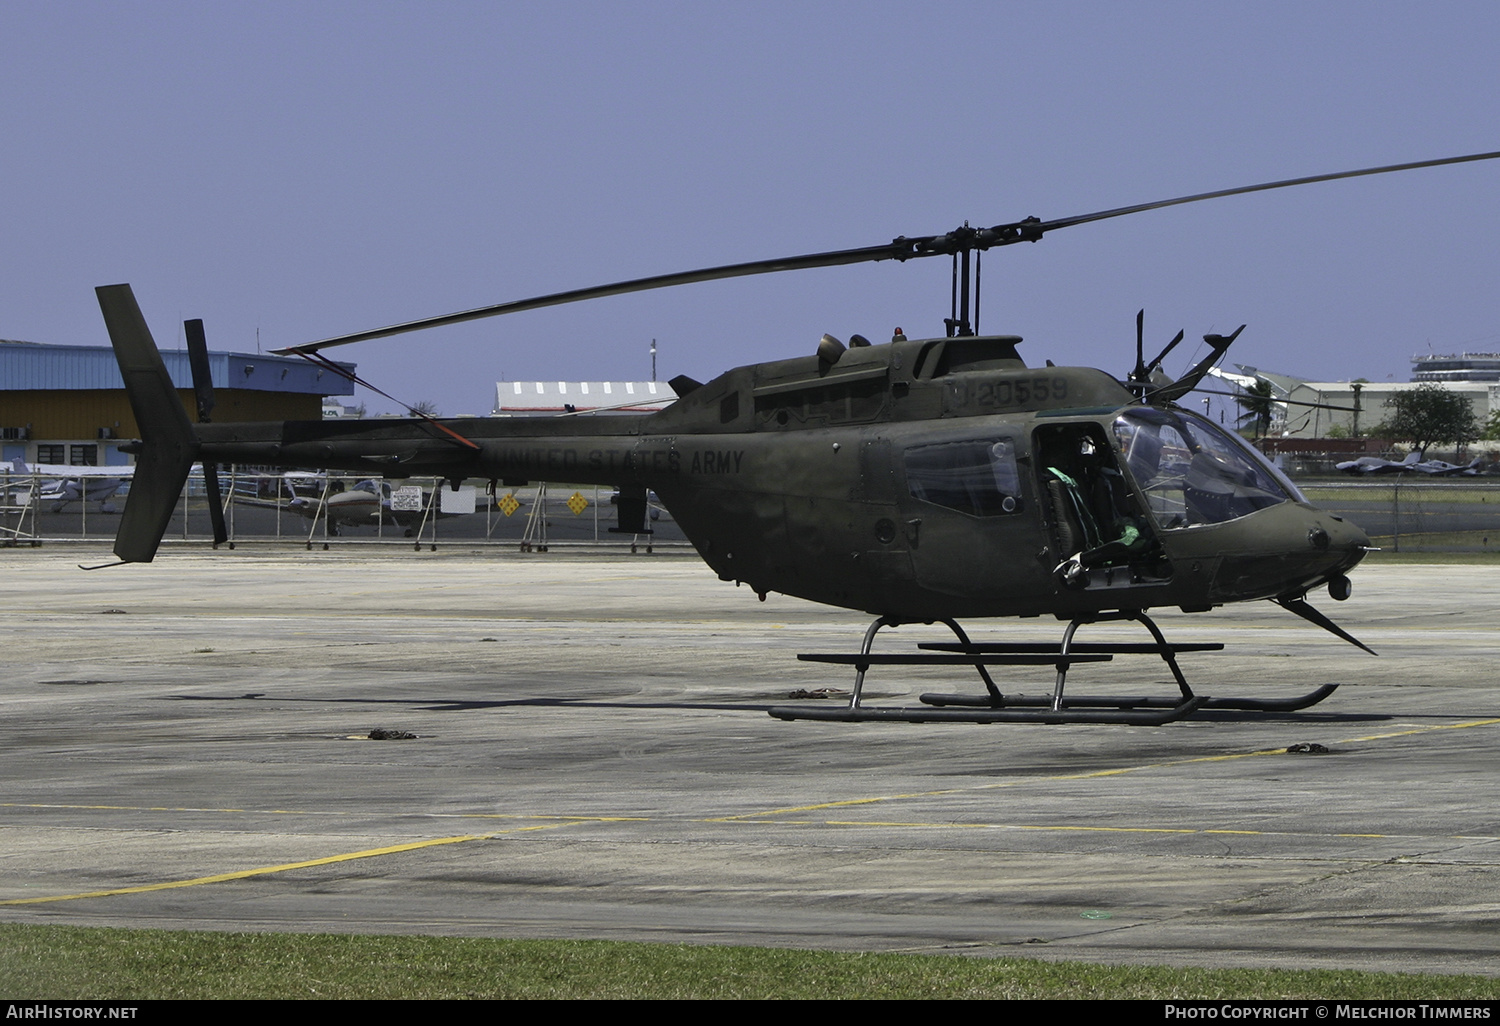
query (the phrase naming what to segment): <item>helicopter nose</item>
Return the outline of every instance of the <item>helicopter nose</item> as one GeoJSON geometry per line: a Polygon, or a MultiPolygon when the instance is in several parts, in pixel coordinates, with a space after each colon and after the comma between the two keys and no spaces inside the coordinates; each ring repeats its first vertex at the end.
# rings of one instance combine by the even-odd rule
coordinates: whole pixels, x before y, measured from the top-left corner
{"type": "Polygon", "coordinates": [[[1369,537],[1362,529],[1338,516],[1320,511],[1314,517],[1306,533],[1308,547],[1320,556],[1327,557],[1316,561],[1325,569],[1326,579],[1331,580],[1342,575],[1356,565],[1372,547],[1369,537]]]}

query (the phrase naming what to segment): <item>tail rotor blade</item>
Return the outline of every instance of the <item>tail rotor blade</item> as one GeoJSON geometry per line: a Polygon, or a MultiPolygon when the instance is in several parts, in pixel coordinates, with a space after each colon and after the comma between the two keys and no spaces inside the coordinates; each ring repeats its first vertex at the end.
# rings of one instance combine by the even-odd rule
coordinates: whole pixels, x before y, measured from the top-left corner
{"type": "Polygon", "coordinates": [[[208,423],[215,403],[203,323],[201,319],[184,320],[184,328],[196,401],[199,423],[208,423]]]}
{"type": "MultiPolygon", "coordinates": [[[[184,320],[184,332],[188,350],[199,423],[210,423],[215,401],[204,327],[201,319],[184,320]]],[[[215,547],[228,540],[217,463],[205,462],[202,468],[215,547]]]]}
{"type": "Polygon", "coordinates": [[[205,462],[203,468],[206,495],[215,546],[226,542],[228,538],[217,463],[205,462]]]}

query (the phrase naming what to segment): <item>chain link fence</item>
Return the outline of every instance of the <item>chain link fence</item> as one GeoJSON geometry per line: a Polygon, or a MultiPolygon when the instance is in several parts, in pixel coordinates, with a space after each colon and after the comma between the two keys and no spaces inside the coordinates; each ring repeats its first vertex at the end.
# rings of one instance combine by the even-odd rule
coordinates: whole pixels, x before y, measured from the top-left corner
{"type": "MultiPolygon", "coordinates": [[[[659,546],[688,545],[670,514],[651,495],[649,508],[651,534],[622,534],[611,531],[618,523],[612,490],[593,486],[541,485],[488,491],[468,485],[456,493],[439,479],[375,480],[349,475],[255,473],[221,470],[230,544],[276,542],[325,547],[382,543],[429,547],[443,543],[505,546],[544,551],[553,546],[602,545],[636,551],[659,546]]],[[[1311,502],[1361,526],[1381,548],[1405,552],[1481,552],[1500,547],[1500,477],[1437,478],[1405,473],[1358,478],[1312,474],[1293,477],[1311,502]]],[[[0,546],[31,545],[61,541],[112,541],[128,496],[129,479],[120,479],[115,490],[102,498],[109,485],[90,478],[87,499],[50,479],[0,474],[0,546]]],[[[163,541],[210,541],[212,537],[202,474],[191,475],[163,541]]]]}
{"type": "MultiPolygon", "coordinates": [[[[230,545],[275,542],[329,548],[341,545],[397,544],[428,549],[441,543],[514,547],[545,552],[552,546],[610,546],[634,551],[688,544],[668,512],[650,494],[648,508],[650,534],[614,533],[618,520],[612,488],[543,484],[489,491],[469,485],[455,491],[438,478],[385,480],[349,475],[304,473],[258,473],[226,468],[219,471],[230,545]]],[[[112,542],[128,499],[129,479],[90,478],[85,491],[38,475],[0,475],[0,545],[11,546],[71,541],[112,542]]],[[[163,539],[164,543],[212,541],[212,529],[202,472],[191,474],[163,539]]]]}
{"type": "Polygon", "coordinates": [[[1309,501],[1360,526],[1378,547],[1400,552],[1484,552],[1500,547],[1500,479],[1433,479],[1414,474],[1378,475],[1369,480],[1301,480],[1297,482],[1309,501]]]}

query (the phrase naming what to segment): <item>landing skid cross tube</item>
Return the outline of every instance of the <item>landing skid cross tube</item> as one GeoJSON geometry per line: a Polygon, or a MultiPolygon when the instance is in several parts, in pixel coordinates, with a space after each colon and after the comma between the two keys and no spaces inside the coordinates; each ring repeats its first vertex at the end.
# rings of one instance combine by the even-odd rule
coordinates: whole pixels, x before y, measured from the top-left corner
{"type": "Polygon", "coordinates": [[[916,653],[874,654],[869,651],[880,628],[901,626],[904,621],[880,616],[867,630],[858,654],[799,654],[799,660],[855,666],[856,675],[849,703],[840,707],[774,706],[768,712],[775,718],[859,722],[961,722],[1102,723],[1151,726],[1168,723],[1204,709],[1289,713],[1313,706],[1333,693],[1338,684],[1326,684],[1302,696],[1286,699],[1214,698],[1194,694],[1176,661],[1177,652],[1222,651],[1223,643],[1169,644],[1153,620],[1142,611],[1117,611],[1078,617],[1071,621],[1061,643],[972,642],[954,619],[939,620],[956,634],[958,642],[918,644],[916,653]],[[973,666],[984,684],[985,694],[921,694],[922,707],[881,708],[860,705],[864,680],[869,667],[890,665],[973,666]],[[1168,665],[1181,694],[1176,698],[1141,696],[1064,696],[1067,673],[1072,664],[1106,662],[1121,654],[1156,654],[1168,665]],[[1003,696],[986,668],[993,665],[1053,665],[1057,672],[1052,696],[1003,696]],[[1081,625],[1124,620],[1138,621],[1153,635],[1153,643],[1074,643],[1074,636],[1081,625]]]}

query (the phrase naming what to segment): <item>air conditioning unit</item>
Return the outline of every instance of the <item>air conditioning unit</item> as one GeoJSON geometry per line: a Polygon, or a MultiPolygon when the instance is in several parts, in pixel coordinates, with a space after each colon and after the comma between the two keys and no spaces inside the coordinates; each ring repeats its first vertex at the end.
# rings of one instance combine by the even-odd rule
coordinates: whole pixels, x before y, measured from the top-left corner
{"type": "Polygon", "coordinates": [[[105,440],[115,438],[114,430],[109,427],[102,427],[98,429],[97,435],[98,439],[105,440]]]}
{"type": "Polygon", "coordinates": [[[21,441],[28,440],[30,435],[30,430],[26,427],[5,427],[0,429],[0,440],[11,441],[21,441]]]}

